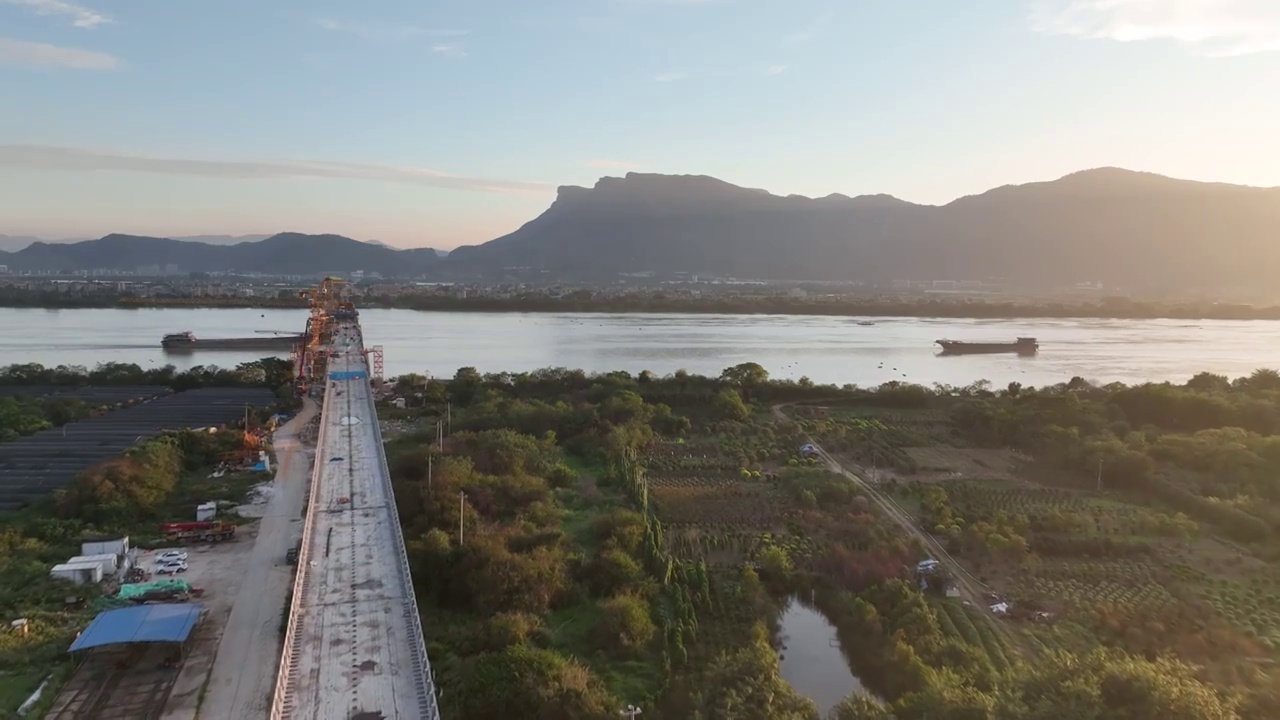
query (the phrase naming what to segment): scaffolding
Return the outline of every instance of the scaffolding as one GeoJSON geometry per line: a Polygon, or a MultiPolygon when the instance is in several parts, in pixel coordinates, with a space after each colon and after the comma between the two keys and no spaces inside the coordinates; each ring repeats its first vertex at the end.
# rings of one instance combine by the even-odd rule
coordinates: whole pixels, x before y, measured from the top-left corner
{"type": "Polygon", "coordinates": [[[295,363],[298,370],[297,384],[299,393],[304,394],[325,377],[334,329],[338,320],[353,319],[358,315],[349,296],[348,282],[338,278],[326,277],[318,286],[302,291],[299,296],[309,301],[310,316],[307,321],[304,339],[300,345],[295,363]]]}

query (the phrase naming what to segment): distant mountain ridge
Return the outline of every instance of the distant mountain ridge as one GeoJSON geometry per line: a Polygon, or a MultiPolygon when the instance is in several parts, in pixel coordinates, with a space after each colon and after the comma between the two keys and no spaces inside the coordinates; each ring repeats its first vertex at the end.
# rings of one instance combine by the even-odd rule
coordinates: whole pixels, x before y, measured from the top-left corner
{"type": "Polygon", "coordinates": [[[448,266],[475,272],[506,267],[528,267],[568,276],[603,277],[622,272],[685,272],[753,278],[832,280],[957,279],[1011,278],[1031,286],[1099,280],[1116,287],[1219,287],[1240,282],[1269,287],[1280,268],[1280,189],[1187,181],[1111,167],[1077,172],[1054,181],[1005,186],[939,206],[919,205],[885,195],[807,197],[774,195],[704,176],[673,176],[631,173],[622,178],[602,178],[593,188],[562,186],[551,207],[513,233],[481,245],[461,247],[449,254],[448,266]]]}
{"type": "Polygon", "coordinates": [[[601,178],[592,188],[564,186],[548,209],[512,233],[480,245],[460,247],[447,254],[429,249],[402,250],[340,236],[282,233],[259,240],[225,244],[113,234],[96,240],[71,243],[36,242],[18,252],[0,252],[0,263],[16,271],[118,269],[174,265],[181,271],[230,271],[301,275],[362,270],[400,278],[430,275],[457,278],[506,276],[511,268],[530,268],[546,279],[613,281],[619,273],[687,273],[757,279],[866,281],[1002,279],[1032,289],[1101,280],[1108,288],[1216,291],[1225,288],[1270,291],[1280,270],[1280,189],[1187,181],[1111,167],[1076,172],[1053,181],[1003,186],[940,206],[915,204],[887,195],[781,196],[708,177],[641,174],[601,178]]]}
{"type": "Polygon", "coordinates": [[[115,234],[92,240],[70,243],[36,242],[17,252],[0,252],[0,265],[6,265],[13,271],[75,271],[99,269],[131,271],[154,266],[176,266],[178,272],[235,272],[280,275],[310,275],[358,270],[379,273],[389,277],[409,277],[418,275],[439,265],[441,259],[434,249],[426,248],[400,250],[336,235],[313,235],[285,232],[258,240],[219,245],[198,241],[115,234]]]}

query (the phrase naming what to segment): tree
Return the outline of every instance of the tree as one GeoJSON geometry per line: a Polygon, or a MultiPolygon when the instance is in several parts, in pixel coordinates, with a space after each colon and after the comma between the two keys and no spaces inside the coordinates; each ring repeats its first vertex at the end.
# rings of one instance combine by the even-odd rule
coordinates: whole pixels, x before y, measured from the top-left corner
{"type": "Polygon", "coordinates": [[[595,629],[597,643],[606,651],[616,654],[626,654],[644,646],[650,642],[656,633],[656,628],[651,618],[648,605],[638,597],[633,595],[621,595],[608,600],[601,605],[601,614],[595,629]]]}
{"type": "Polygon", "coordinates": [[[727,388],[717,393],[712,402],[712,407],[717,417],[723,420],[743,421],[750,417],[750,410],[737,391],[727,388]]]}
{"type": "Polygon", "coordinates": [[[593,593],[601,597],[607,597],[635,588],[645,577],[644,569],[636,559],[620,548],[610,547],[601,551],[588,566],[586,580],[593,593]]]}
{"type": "Polygon", "coordinates": [[[895,720],[895,716],[889,708],[879,701],[856,690],[834,707],[826,716],[826,720],[895,720]]]}
{"type": "Polygon", "coordinates": [[[481,635],[481,643],[485,651],[499,651],[509,646],[516,645],[526,642],[542,626],[539,617],[526,613],[499,613],[485,622],[481,635]]]}
{"type": "Polygon", "coordinates": [[[801,697],[781,675],[777,655],[768,643],[767,631],[758,625],[753,632],[753,640],[746,647],[716,656],[699,682],[695,708],[687,716],[710,720],[817,720],[819,714],[812,700],[801,697]]]}
{"type": "Polygon", "coordinates": [[[458,691],[447,696],[455,705],[442,712],[442,716],[464,720],[508,720],[512,718],[527,718],[539,720],[569,720],[598,719],[614,716],[617,701],[609,695],[602,682],[586,667],[551,650],[533,648],[526,645],[513,645],[499,651],[482,654],[463,664],[458,691]]]}
{"type": "Polygon", "coordinates": [[[777,586],[783,586],[790,580],[793,570],[792,560],[784,548],[771,544],[759,553],[758,560],[764,579],[777,586]]]}
{"type": "Polygon", "coordinates": [[[754,389],[768,382],[770,373],[756,362],[746,362],[725,369],[721,375],[721,380],[734,386],[741,390],[744,397],[750,398],[754,389]]]}
{"type": "Polygon", "coordinates": [[[995,716],[996,720],[1056,720],[1067,717],[1082,720],[1148,719],[1169,720],[1236,720],[1235,702],[1196,678],[1194,668],[1178,661],[1164,658],[1150,661],[1113,651],[1099,650],[1082,657],[1060,652],[1043,654],[1034,664],[1015,676],[1011,685],[998,692],[995,716]]]}

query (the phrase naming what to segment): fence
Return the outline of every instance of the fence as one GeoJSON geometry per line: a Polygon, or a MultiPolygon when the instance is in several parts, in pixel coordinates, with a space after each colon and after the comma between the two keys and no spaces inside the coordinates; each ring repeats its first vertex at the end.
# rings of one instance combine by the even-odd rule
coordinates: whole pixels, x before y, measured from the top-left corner
{"type": "Polygon", "coordinates": [[[306,511],[299,551],[296,560],[296,572],[288,614],[281,656],[270,714],[270,720],[284,720],[289,717],[291,685],[298,660],[296,645],[296,631],[301,618],[301,606],[309,586],[309,561],[315,512],[313,502],[322,467],[320,449],[325,447],[330,407],[326,382],[325,400],[321,409],[316,456],[307,497],[306,511]]]}

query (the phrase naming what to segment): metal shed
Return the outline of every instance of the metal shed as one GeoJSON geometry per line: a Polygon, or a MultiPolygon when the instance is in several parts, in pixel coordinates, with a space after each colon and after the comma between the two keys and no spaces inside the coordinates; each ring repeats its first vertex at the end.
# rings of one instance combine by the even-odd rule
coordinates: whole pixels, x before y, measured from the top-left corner
{"type": "Polygon", "coordinates": [[[100,613],[76,639],[70,647],[69,653],[110,645],[141,643],[185,643],[201,618],[203,606],[198,604],[156,604],[111,610],[100,613]]]}

